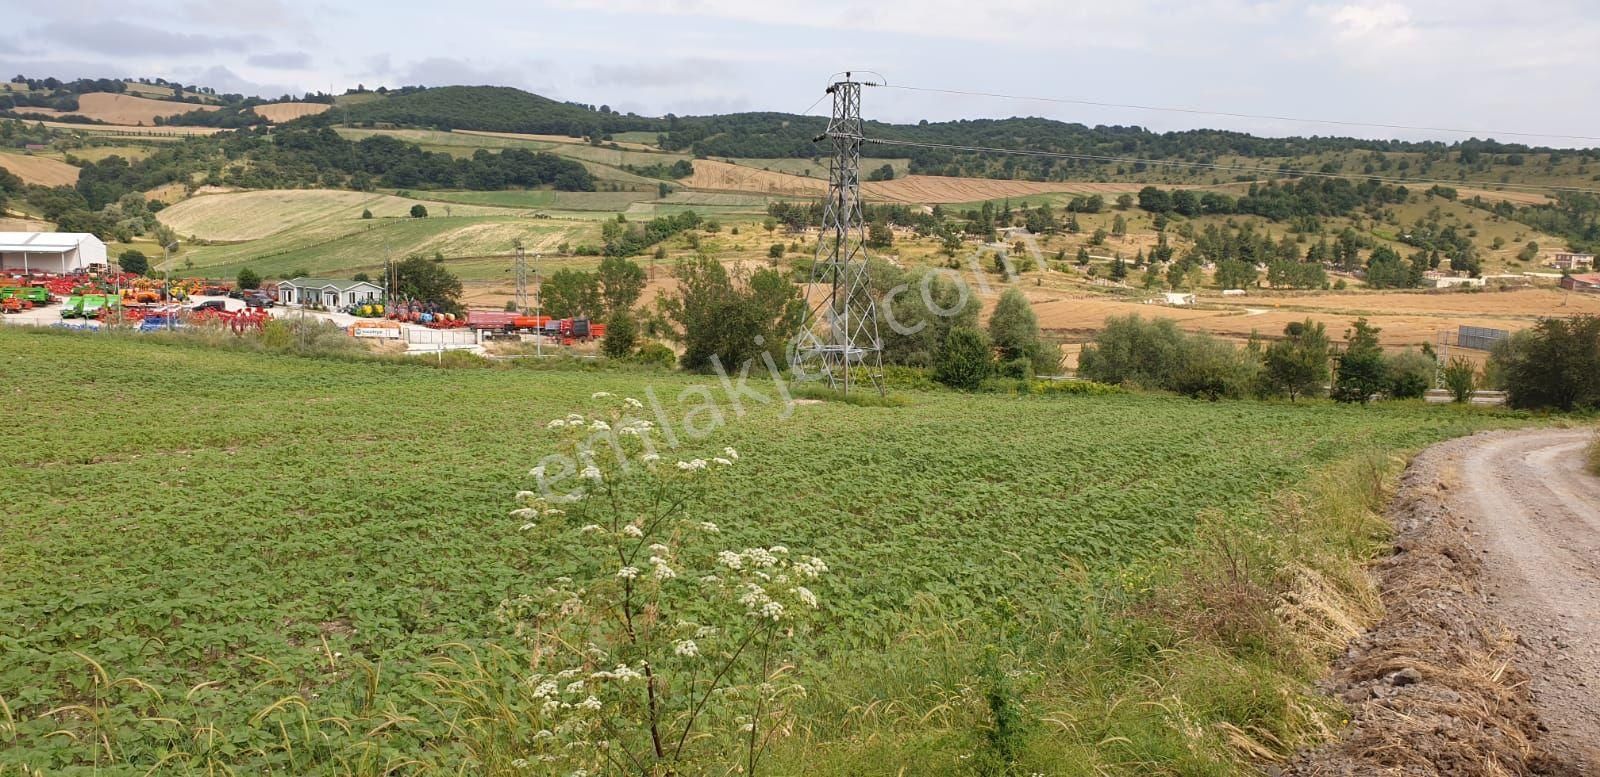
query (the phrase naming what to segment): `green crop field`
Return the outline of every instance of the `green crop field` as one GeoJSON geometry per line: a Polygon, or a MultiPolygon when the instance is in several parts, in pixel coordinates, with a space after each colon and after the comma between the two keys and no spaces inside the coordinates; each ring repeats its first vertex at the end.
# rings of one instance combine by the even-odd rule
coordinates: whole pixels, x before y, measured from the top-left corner
{"type": "MultiPolygon", "coordinates": [[[[49,773],[145,774],[160,763],[223,764],[242,773],[381,773],[388,764],[404,774],[474,772],[429,670],[436,655],[517,644],[495,613],[499,601],[539,588],[565,569],[562,558],[534,557],[509,510],[531,467],[552,445],[545,421],[585,406],[592,391],[660,398],[670,419],[703,400],[679,394],[693,383],[722,395],[716,380],[668,373],[463,369],[266,355],[173,342],[0,328],[11,444],[0,450],[7,519],[0,554],[0,766],[26,764],[49,773]]],[[[795,704],[796,725],[775,743],[767,771],[785,774],[965,774],[984,739],[984,684],[974,675],[984,643],[1018,658],[1013,681],[1031,720],[1021,773],[1228,773],[1231,762],[1206,749],[1220,720],[1281,719],[1286,699],[1249,689],[1242,677],[1162,689],[1153,667],[1182,657],[1193,672],[1222,660],[1162,631],[1126,631],[1092,591],[1142,591],[1208,520],[1236,539],[1259,533],[1283,492],[1367,452],[1404,450],[1501,422],[1501,416],[1452,408],[1196,402],[1156,396],[1009,397],[912,392],[905,407],[871,408],[831,402],[791,408],[750,401],[704,444],[737,446],[744,459],[687,509],[720,525],[730,545],[781,543],[829,563],[817,629],[800,643],[807,695],[795,704]],[[1117,681],[1091,689],[1069,678],[1114,672],[1117,681]],[[1152,699],[1094,708],[1097,698],[1152,699]]]]}
{"type": "Polygon", "coordinates": [[[605,211],[616,212],[626,210],[631,204],[655,198],[655,194],[647,192],[562,192],[550,190],[508,190],[504,191],[445,191],[411,192],[416,196],[432,201],[501,207],[579,211],[605,211]]]}

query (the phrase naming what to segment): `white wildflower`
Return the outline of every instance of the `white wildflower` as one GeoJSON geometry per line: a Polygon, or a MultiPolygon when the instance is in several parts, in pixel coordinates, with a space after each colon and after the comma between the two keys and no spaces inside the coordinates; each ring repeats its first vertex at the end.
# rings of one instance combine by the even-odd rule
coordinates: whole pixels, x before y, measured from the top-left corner
{"type": "Polygon", "coordinates": [[[563,428],[567,425],[564,419],[556,419],[547,423],[546,429],[558,429],[563,428]]]}
{"type": "Polygon", "coordinates": [[[769,548],[769,552],[776,554],[787,554],[789,551],[786,546],[776,545],[769,548]]]}
{"type": "Polygon", "coordinates": [[[577,680],[567,685],[563,690],[563,693],[570,694],[575,694],[582,693],[585,689],[585,683],[581,680],[577,680]]]}
{"type": "Polygon", "coordinates": [[[575,706],[579,709],[597,711],[601,709],[602,705],[599,699],[594,696],[590,695],[582,702],[575,706]]]}
{"type": "Polygon", "coordinates": [[[719,527],[713,522],[706,521],[699,524],[700,529],[708,533],[719,533],[720,531],[719,527]]]}
{"type": "Polygon", "coordinates": [[[670,549],[667,545],[659,543],[649,545],[648,550],[654,554],[661,555],[668,553],[670,549]]]}
{"type": "Polygon", "coordinates": [[[636,398],[628,397],[624,399],[624,403],[630,407],[638,409],[639,408],[643,408],[643,403],[636,398]]]}
{"type": "Polygon", "coordinates": [[[598,467],[590,465],[584,468],[581,473],[581,477],[599,483],[602,479],[602,474],[598,467]]]}
{"type": "Polygon", "coordinates": [[[538,517],[538,511],[533,508],[528,508],[520,508],[510,511],[509,516],[526,520],[538,517]]]}
{"type": "Polygon", "coordinates": [[[717,553],[717,562],[722,565],[735,570],[741,569],[743,565],[743,555],[731,551],[724,550],[717,553]]]}
{"type": "Polygon", "coordinates": [[[536,478],[543,478],[546,473],[546,469],[543,465],[539,465],[529,471],[529,475],[536,478]]]}
{"type": "Polygon", "coordinates": [[[814,593],[805,587],[798,586],[793,589],[793,592],[799,600],[808,606],[814,609],[818,608],[818,600],[814,593]]]}
{"type": "Polygon", "coordinates": [[[581,534],[604,533],[604,529],[600,526],[596,524],[590,524],[580,528],[579,530],[581,534]]]}
{"type": "Polygon", "coordinates": [[[533,522],[529,522],[522,525],[519,530],[524,532],[536,528],[537,524],[533,522]]]}
{"type": "Polygon", "coordinates": [[[631,566],[625,566],[620,569],[616,575],[619,578],[631,580],[635,578],[639,575],[640,571],[638,568],[631,566]]]}
{"type": "Polygon", "coordinates": [[[607,398],[615,395],[610,392],[602,391],[598,391],[591,394],[591,399],[596,399],[607,398]]]}
{"type": "Polygon", "coordinates": [[[548,517],[553,516],[557,516],[565,514],[565,511],[558,508],[547,508],[542,511],[541,515],[548,517]]]}
{"type": "Polygon", "coordinates": [[[770,601],[763,605],[760,612],[760,616],[764,619],[769,619],[775,621],[780,620],[785,607],[780,602],[774,601],[770,601]]]}
{"type": "Polygon", "coordinates": [[[571,413],[566,416],[566,420],[569,425],[582,425],[585,420],[581,414],[571,413]]]}
{"type": "Polygon", "coordinates": [[[819,558],[813,556],[793,563],[792,569],[808,579],[816,579],[822,574],[828,571],[826,564],[819,558]]]}
{"type": "Polygon", "coordinates": [[[733,461],[726,458],[718,457],[713,459],[713,463],[714,463],[720,466],[733,466],[733,461]]]}
{"type": "Polygon", "coordinates": [[[549,698],[558,692],[558,685],[552,680],[544,680],[534,689],[533,694],[535,698],[549,698]]]}
{"type": "Polygon", "coordinates": [[[653,576],[659,580],[664,580],[676,578],[676,572],[669,567],[665,560],[658,556],[652,556],[649,561],[653,566],[653,576]]]}
{"type": "Polygon", "coordinates": [[[606,421],[600,419],[596,419],[590,424],[589,429],[592,431],[610,431],[611,427],[606,421]]]}
{"type": "Polygon", "coordinates": [[[642,459],[645,463],[653,463],[660,460],[660,455],[653,452],[643,454],[642,459]]]}
{"type": "Polygon", "coordinates": [[[682,657],[692,658],[698,656],[699,650],[695,641],[686,639],[675,642],[674,647],[675,654],[682,657]]]}
{"type": "Polygon", "coordinates": [[[630,524],[623,527],[621,533],[629,537],[635,538],[639,538],[643,537],[643,532],[641,528],[634,524],[630,524]]]}
{"type": "Polygon", "coordinates": [[[525,490],[519,490],[515,495],[515,499],[518,501],[524,501],[532,499],[538,495],[534,492],[525,490]]]}

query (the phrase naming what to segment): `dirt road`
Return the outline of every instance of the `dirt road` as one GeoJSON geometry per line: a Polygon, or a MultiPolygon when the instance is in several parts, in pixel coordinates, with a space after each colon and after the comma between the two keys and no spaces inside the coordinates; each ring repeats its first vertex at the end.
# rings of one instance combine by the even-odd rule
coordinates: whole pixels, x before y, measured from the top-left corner
{"type": "Polygon", "coordinates": [[[1600,775],[1600,479],[1584,471],[1585,448],[1594,438],[1593,430],[1554,430],[1483,437],[1460,453],[1460,489],[1451,504],[1468,516],[1469,527],[1482,535],[1484,570],[1490,600],[1509,628],[1519,634],[1518,662],[1530,678],[1535,710],[1549,733],[1548,749],[1580,765],[1582,773],[1600,775]]]}
{"type": "Polygon", "coordinates": [[[1590,428],[1493,432],[1451,441],[1423,451],[1405,472],[1388,514],[1396,529],[1395,550],[1374,569],[1387,611],[1379,623],[1352,643],[1335,664],[1325,689],[1350,706],[1352,719],[1333,742],[1298,757],[1279,773],[1300,776],[1388,774],[1423,775],[1547,775],[1600,777],[1600,479],[1583,471],[1584,449],[1596,433],[1590,428]]]}

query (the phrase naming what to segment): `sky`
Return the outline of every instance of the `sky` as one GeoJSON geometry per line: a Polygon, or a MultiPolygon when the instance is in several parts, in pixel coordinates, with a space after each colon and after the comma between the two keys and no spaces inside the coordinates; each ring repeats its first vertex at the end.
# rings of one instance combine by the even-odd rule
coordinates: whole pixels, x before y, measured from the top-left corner
{"type": "Polygon", "coordinates": [[[1334,135],[1455,141],[1475,136],[1553,146],[1600,146],[1600,12],[1594,0],[1101,0],[912,0],[769,2],[750,0],[343,0],[337,3],[315,0],[55,0],[14,6],[0,34],[0,72],[41,77],[158,77],[262,96],[366,86],[485,84],[516,86],[550,97],[650,115],[807,110],[838,71],[854,70],[891,85],[864,94],[865,117],[896,122],[1039,116],[1088,124],[1138,125],[1157,130],[1220,128],[1270,135],[1334,135]],[[903,86],[1288,117],[1467,130],[1471,133],[1336,125],[908,91],[903,86]]]}

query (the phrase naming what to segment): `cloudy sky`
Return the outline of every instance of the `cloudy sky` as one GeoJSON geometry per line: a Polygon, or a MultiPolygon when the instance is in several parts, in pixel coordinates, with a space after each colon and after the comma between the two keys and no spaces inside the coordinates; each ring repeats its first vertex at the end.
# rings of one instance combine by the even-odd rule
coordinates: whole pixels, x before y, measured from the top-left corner
{"type": "MultiPolygon", "coordinates": [[[[498,84],[649,115],[761,110],[799,112],[811,105],[832,73],[850,68],[875,71],[894,85],[1383,124],[1494,131],[1503,139],[1563,146],[1599,144],[1600,110],[1600,15],[1593,0],[1327,0],[914,0],[771,2],[752,0],[427,0],[249,0],[53,0],[13,7],[0,37],[0,70],[34,76],[151,76],[263,95],[377,85],[498,84]],[[1544,137],[1512,137],[1507,132],[1550,133],[1544,137]]],[[[1093,124],[1136,124],[1162,130],[1214,126],[1266,134],[1330,134],[1458,140],[1458,133],[1357,127],[879,89],[865,95],[865,115],[891,121],[1035,115],[1093,124]]]]}

